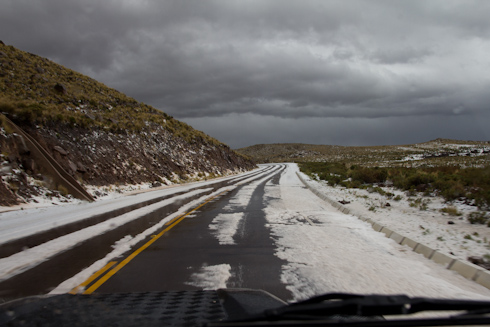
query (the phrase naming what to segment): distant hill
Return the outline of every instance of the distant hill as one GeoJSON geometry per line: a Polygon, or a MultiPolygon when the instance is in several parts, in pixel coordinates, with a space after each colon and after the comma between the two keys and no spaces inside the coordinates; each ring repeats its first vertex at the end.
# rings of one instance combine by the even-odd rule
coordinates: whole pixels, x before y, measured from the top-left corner
{"type": "MultiPolygon", "coordinates": [[[[19,50],[0,41],[0,111],[41,145],[62,167],[69,174],[81,184],[98,186],[124,184],[152,183],[156,185],[176,183],[191,180],[208,178],[251,169],[255,166],[249,159],[231,150],[228,146],[152,107],[127,96],[88,77],[39,56],[19,50]]],[[[59,187],[32,156],[23,138],[13,131],[6,118],[0,118],[1,177],[0,190],[0,205],[8,205],[26,201],[40,193],[42,188],[50,188],[54,191],[61,191],[59,187]]]]}
{"type": "Polygon", "coordinates": [[[448,164],[467,166],[480,166],[490,164],[490,141],[467,141],[443,139],[437,139],[428,142],[408,145],[364,146],[345,146],[301,144],[288,143],[282,144],[260,144],[238,149],[237,152],[250,157],[258,163],[279,162],[338,161],[354,164],[360,164],[368,166],[399,165],[412,165],[429,164],[433,165],[448,164]]]}

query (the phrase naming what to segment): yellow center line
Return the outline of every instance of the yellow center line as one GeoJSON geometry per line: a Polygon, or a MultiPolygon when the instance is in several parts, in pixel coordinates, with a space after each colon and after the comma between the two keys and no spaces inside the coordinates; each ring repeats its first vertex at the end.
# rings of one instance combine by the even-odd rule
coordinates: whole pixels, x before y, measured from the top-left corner
{"type": "MultiPolygon", "coordinates": [[[[198,206],[189,211],[184,214],[172,220],[176,220],[168,227],[162,231],[158,234],[153,236],[150,240],[122,261],[96,282],[82,294],[91,294],[96,290],[103,284],[111,277],[121,269],[133,259],[140,253],[147,248],[163,235],[183,220],[187,216],[211,201],[217,197],[223,194],[229,190],[225,190],[217,195],[211,197],[204,202],[198,206]]],[[[86,281],[85,283],[90,283],[86,281]]]]}
{"type": "Polygon", "coordinates": [[[179,216],[178,216],[174,218],[173,219],[166,223],[165,222],[165,226],[171,225],[173,223],[181,217],[179,216]]]}
{"type": "Polygon", "coordinates": [[[96,279],[106,271],[118,262],[116,261],[111,261],[98,271],[91,276],[84,282],[73,289],[68,293],[71,294],[77,294],[79,289],[86,286],[96,279]]]}

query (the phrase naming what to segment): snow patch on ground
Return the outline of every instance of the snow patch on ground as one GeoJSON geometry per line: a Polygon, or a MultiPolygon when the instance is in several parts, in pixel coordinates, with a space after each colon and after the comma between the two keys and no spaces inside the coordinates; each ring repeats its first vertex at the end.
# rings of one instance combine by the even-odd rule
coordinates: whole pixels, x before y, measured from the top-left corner
{"type": "Polygon", "coordinates": [[[328,292],[345,292],[369,294],[406,294],[410,296],[423,296],[443,298],[490,298],[489,290],[411,251],[408,247],[399,245],[382,234],[374,231],[371,226],[352,215],[344,215],[327,203],[320,200],[304,187],[295,175],[298,170],[296,165],[290,164],[282,176],[278,188],[270,189],[269,206],[265,209],[272,235],[278,247],[276,255],[288,263],[283,266],[282,281],[293,294],[293,301],[328,292]],[[314,224],[312,225],[306,220],[305,216],[314,224]]]}
{"type": "Polygon", "coordinates": [[[335,201],[350,201],[344,206],[350,209],[352,214],[358,217],[366,217],[402,235],[446,254],[450,254],[459,259],[465,261],[471,256],[483,257],[490,254],[490,228],[483,225],[469,223],[467,219],[468,213],[479,211],[476,207],[456,201],[451,203],[446,203],[442,197],[427,197],[420,193],[414,196],[409,196],[404,192],[392,187],[381,187],[384,191],[394,194],[392,198],[364,189],[349,189],[339,186],[333,187],[322,181],[313,181],[303,174],[302,176],[319,191],[335,201]],[[440,210],[449,207],[456,209],[462,215],[458,216],[452,216],[440,210]],[[398,197],[399,201],[393,200],[398,197]]]}
{"type": "MultiPolygon", "coordinates": [[[[178,211],[166,217],[159,222],[143,232],[133,237],[128,235],[113,244],[113,251],[109,253],[102,259],[95,262],[90,266],[64,282],[54,289],[50,294],[61,294],[68,293],[106,265],[106,264],[133,249],[134,246],[138,243],[152,235],[156,234],[161,231],[165,224],[175,218],[185,213],[190,209],[200,204],[206,199],[219,194],[223,192],[226,188],[221,188],[209,195],[194,200],[181,207],[178,211]]],[[[83,288],[78,291],[83,293],[83,288]]]]}
{"type": "MultiPolygon", "coordinates": [[[[100,223],[57,238],[50,241],[28,249],[5,258],[0,258],[0,281],[7,279],[35,266],[47,260],[51,257],[59,253],[67,250],[86,240],[114,229],[142,216],[152,212],[177,200],[182,199],[208,191],[211,189],[199,189],[171,199],[164,200],[107,220],[100,223]]],[[[128,244],[121,240],[115,247],[128,244]]],[[[170,221],[166,217],[163,221],[170,221]]]]}
{"type": "MultiPolygon", "coordinates": [[[[235,196],[230,199],[228,204],[222,209],[227,213],[217,215],[210,224],[209,228],[217,239],[221,245],[231,245],[235,244],[234,237],[238,231],[240,224],[240,222],[243,218],[251,197],[257,186],[269,178],[269,176],[256,181],[242,187],[235,196]]],[[[245,180],[249,181],[250,179],[245,180]]]]}
{"type": "Polygon", "coordinates": [[[231,276],[231,266],[228,264],[218,264],[220,265],[207,266],[203,266],[198,273],[194,273],[191,277],[191,281],[186,284],[201,288],[204,290],[215,290],[221,288],[226,288],[226,284],[228,280],[231,276]]]}
{"type": "Polygon", "coordinates": [[[231,245],[235,244],[233,237],[236,233],[238,229],[239,223],[245,214],[237,212],[239,213],[230,213],[220,214],[215,217],[212,222],[209,226],[209,229],[213,231],[214,236],[218,239],[220,245],[231,245]]]}

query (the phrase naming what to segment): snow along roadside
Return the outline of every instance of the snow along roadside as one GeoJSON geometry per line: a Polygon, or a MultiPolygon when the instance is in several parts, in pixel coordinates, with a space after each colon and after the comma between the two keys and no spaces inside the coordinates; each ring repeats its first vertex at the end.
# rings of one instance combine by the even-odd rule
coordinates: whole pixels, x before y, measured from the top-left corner
{"type": "MultiPolygon", "coordinates": [[[[50,241],[4,258],[0,259],[0,281],[6,280],[46,261],[50,258],[59,253],[64,252],[84,241],[107,232],[150,213],[160,208],[168,205],[176,201],[197,195],[212,190],[211,188],[196,190],[168,199],[159,202],[127,213],[72,233],[62,236],[50,241]]],[[[172,218],[168,217],[161,221],[165,223],[172,218]]]]}
{"type": "Polygon", "coordinates": [[[433,262],[374,231],[371,225],[355,216],[342,213],[326,202],[319,200],[299,179],[296,174],[298,168],[296,164],[289,164],[277,186],[269,184],[267,198],[269,204],[265,210],[267,220],[277,247],[276,256],[286,261],[282,269],[281,280],[292,293],[292,299],[287,299],[295,301],[326,293],[336,292],[366,294],[403,294],[414,297],[425,297],[463,299],[490,299],[490,290],[468,279],[433,262]],[[309,218],[313,225],[308,222],[305,217],[309,218]]]}
{"type": "MultiPolygon", "coordinates": [[[[131,250],[134,245],[151,235],[156,234],[169,221],[187,212],[187,211],[203,202],[207,199],[217,195],[225,191],[231,191],[241,185],[246,184],[260,178],[262,182],[277,170],[263,171],[257,175],[247,178],[233,185],[229,185],[219,189],[212,193],[190,202],[184,205],[177,211],[143,232],[133,237],[128,235],[117,242],[113,245],[114,250],[82,271],[58,285],[50,294],[62,294],[67,293],[82,283],[95,273],[101,269],[111,261],[131,250]]],[[[230,276],[230,269],[229,265],[212,266],[202,267],[200,273],[193,275],[192,285],[208,289],[217,288],[225,285],[230,276]],[[217,276],[212,277],[216,272],[217,276]]],[[[77,293],[81,293],[86,289],[80,288],[77,293]]]]}
{"type": "MultiPolygon", "coordinates": [[[[50,292],[49,294],[62,294],[67,293],[82,283],[110,262],[132,249],[136,244],[161,230],[166,223],[190,210],[208,199],[225,191],[229,191],[235,188],[237,186],[227,186],[217,190],[214,192],[192,201],[184,205],[174,213],[166,217],[156,224],[139,234],[133,237],[128,235],[113,244],[113,251],[109,253],[103,258],[95,262],[91,265],[77,274],[63,282],[50,292]]],[[[80,293],[84,291],[84,287],[77,290],[80,293]]]]}
{"type": "Polygon", "coordinates": [[[178,192],[188,192],[194,189],[213,185],[218,182],[227,181],[239,177],[246,177],[260,172],[259,168],[254,170],[238,175],[229,176],[202,182],[197,182],[158,189],[134,195],[130,195],[118,194],[117,198],[98,200],[92,203],[80,202],[65,204],[57,206],[43,207],[4,212],[0,212],[0,244],[5,243],[57,227],[83,220],[99,214],[147,201],[164,196],[170,196],[178,192]]]}
{"type": "MultiPolygon", "coordinates": [[[[457,259],[433,249],[426,245],[417,242],[394,231],[389,228],[378,223],[371,219],[362,217],[358,217],[358,218],[371,224],[374,230],[385,234],[386,237],[391,239],[399,244],[408,246],[415,252],[423,255],[427,258],[443,266],[447,269],[455,271],[464,277],[490,289],[490,272],[482,267],[457,259]]],[[[353,215],[354,213],[350,209],[331,199],[316,188],[312,184],[308,183],[302,174],[298,172],[295,172],[303,184],[308,188],[316,195],[336,208],[343,213],[353,215]]]]}

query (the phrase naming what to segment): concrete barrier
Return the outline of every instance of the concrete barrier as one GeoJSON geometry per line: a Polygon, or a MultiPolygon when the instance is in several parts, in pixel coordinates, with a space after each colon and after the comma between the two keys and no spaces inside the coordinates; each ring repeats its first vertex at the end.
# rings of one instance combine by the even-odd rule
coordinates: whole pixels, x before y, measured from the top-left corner
{"type": "MultiPolygon", "coordinates": [[[[481,267],[465,261],[458,260],[411,239],[395,232],[388,228],[381,225],[369,218],[363,217],[357,217],[361,220],[371,224],[374,230],[386,234],[384,235],[399,244],[408,246],[415,252],[423,255],[427,258],[441,265],[445,266],[445,268],[456,272],[462,276],[479,284],[489,289],[490,289],[490,272],[481,267]]],[[[329,203],[343,213],[348,213],[353,214],[350,209],[331,199],[327,196],[316,189],[303,178],[300,173],[296,173],[298,177],[303,184],[315,194],[316,194],[322,199],[329,203]]]]}
{"type": "Polygon", "coordinates": [[[381,225],[377,223],[373,223],[372,226],[372,227],[374,230],[379,232],[384,226],[381,225]]]}
{"type": "Polygon", "coordinates": [[[447,268],[451,266],[454,263],[455,259],[456,258],[453,258],[448,255],[442,253],[436,250],[430,259],[437,263],[443,265],[447,268]]]}
{"type": "Polygon", "coordinates": [[[487,273],[487,271],[478,271],[476,275],[475,277],[474,275],[474,279],[477,283],[490,289],[490,274],[487,273]]]}
{"type": "Polygon", "coordinates": [[[400,244],[403,245],[405,245],[411,248],[414,250],[418,244],[417,242],[407,237],[406,236],[400,244]]]}
{"type": "Polygon", "coordinates": [[[395,232],[394,232],[388,237],[390,238],[399,244],[401,244],[405,238],[405,237],[395,232]]]}
{"type": "Polygon", "coordinates": [[[419,243],[415,246],[414,251],[415,252],[424,255],[426,258],[431,259],[435,251],[435,250],[425,245],[419,243]]]}
{"type": "Polygon", "coordinates": [[[379,231],[383,233],[384,233],[387,238],[391,238],[390,237],[393,232],[392,230],[386,227],[384,227],[379,231]]]}
{"type": "Polygon", "coordinates": [[[479,267],[470,263],[467,263],[459,260],[455,260],[451,266],[448,269],[458,272],[461,275],[468,279],[472,279],[473,280],[477,277],[477,273],[481,271],[483,269],[479,267]]]}

